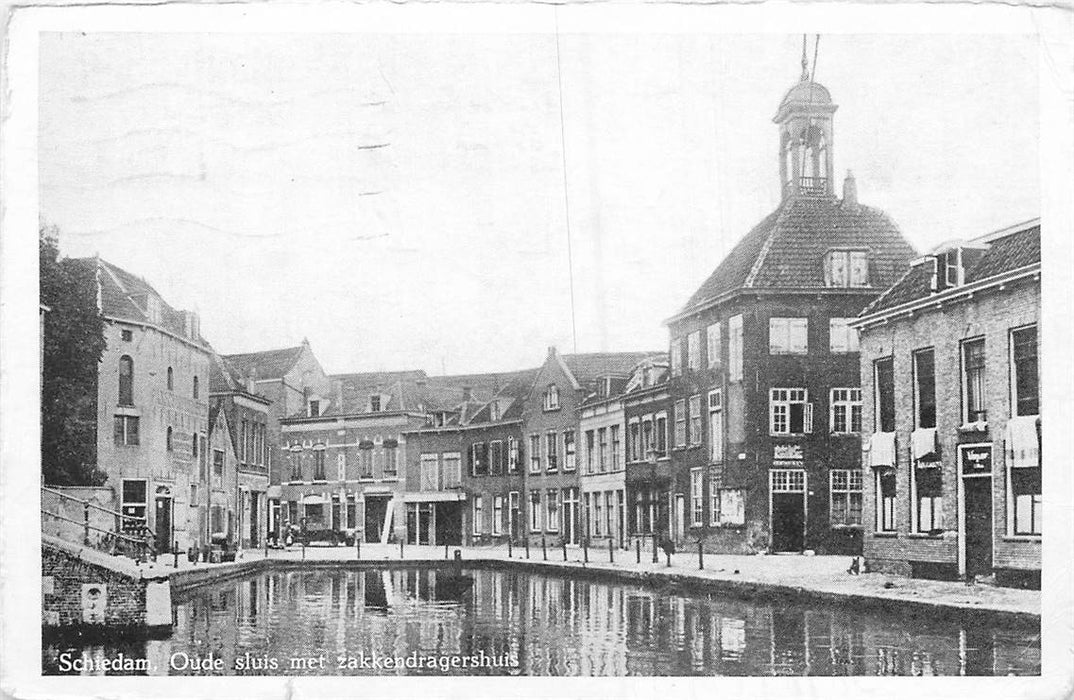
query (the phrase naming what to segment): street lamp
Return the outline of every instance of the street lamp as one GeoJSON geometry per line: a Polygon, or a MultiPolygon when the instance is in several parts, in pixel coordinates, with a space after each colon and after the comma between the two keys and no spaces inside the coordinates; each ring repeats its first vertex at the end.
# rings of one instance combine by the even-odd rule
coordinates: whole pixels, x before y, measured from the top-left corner
{"type": "Polygon", "coordinates": [[[654,447],[650,446],[646,455],[647,461],[650,467],[650,481],[648,493],[649,517],[650,532],[652,539],[652,560],[654,564],[658,563],[657,542],[657,523],[659,519],[657,511],[656,490],[656,479],[657,453],[654,447]]]}

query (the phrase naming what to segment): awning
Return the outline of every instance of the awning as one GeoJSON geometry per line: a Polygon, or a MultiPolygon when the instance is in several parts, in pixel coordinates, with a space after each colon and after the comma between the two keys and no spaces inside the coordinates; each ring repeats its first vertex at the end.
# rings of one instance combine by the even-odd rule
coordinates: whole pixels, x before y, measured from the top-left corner
{"type": "Polygon", "coordinates": [[[919,428],[913,431],[911,438],[912,456],[915,461],[928,462],[938,462],[939,458],[938,451],[937,432],[936,428],[919,428]]]}
{"type": "Polygon", "coordinates": [[[1040,449],[1039,436],[1037,428],[1039,416],[1019,416],[1010,418],[1007,423],[1005,438],[1005,454],[1007,464],[1013,468],[1040,467],[1040,449]]]}
{"type": "Polygon", "coordinates": [[[877,432],[872,435],[869,442],[869,465],[872,467],[894,467],[896,464],[896,445],[895,432],[877,432]]]}
{"type": "Polygon", "coordinates": [[[424,491],[422,492],[409,492],[404,494],[404,502],[445,502],[466,501],[466,496],[465,492],[459,491],[424,491]]]}

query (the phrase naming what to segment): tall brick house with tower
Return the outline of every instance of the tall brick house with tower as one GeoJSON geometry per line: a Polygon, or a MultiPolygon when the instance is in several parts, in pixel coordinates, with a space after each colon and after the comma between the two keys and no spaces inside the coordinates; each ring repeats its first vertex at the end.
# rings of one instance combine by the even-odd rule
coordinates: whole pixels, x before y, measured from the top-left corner
{"type": "Polygon", "coordinates": [[[841,199],[835,194],[833,157],[835,104],[828,89],[811,78],[804,52],[801,79],[783,96],[773,120],[777,127],[782,200],[774,211],[747,233],[667,324],[670,334],[670,450],[675,490],[666,494],[673,539],[704,542],[709,550],[729,552],[814,550],[820,553],[860,553],[862,540],[861,397],[857,333],[848,325],[861,310],[896,281],[916,252],[883,211],[859,203],[854,179],[848,172],[841,199]]]}

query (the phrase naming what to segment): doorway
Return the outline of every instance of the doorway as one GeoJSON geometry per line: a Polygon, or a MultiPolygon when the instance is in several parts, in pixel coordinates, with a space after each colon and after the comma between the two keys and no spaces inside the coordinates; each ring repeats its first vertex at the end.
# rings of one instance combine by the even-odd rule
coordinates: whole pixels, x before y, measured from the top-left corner
{"type": "Polygon", "coordinates": [[[684,494],[676,494],[675,499],[675,526],[676,540],[681,543],[685,538],[685,499],[684,494]]]}
{"type": "Polygon", "coordinates": [[[461,502],[438,502],[436,506],[435,519],[435,545],[450,545],[457,546],[462,544],[462,515],[463,507],[461,502]]]}
{"type": "Polygon", "coordinates": [[[366,495],[365,499],[364,540],[370,543],[380,543],[388,506],[391,496],[387,495],[381,496],[374,496],[366,495]]]}
{"type": "Polygon", "coordinates": [[[966,571],[967,576],[986,576],[991,574],[993,566],[992,527],[992,480],[990,476],[980,477],[975,476],[963,478],[964,508],[964,540],[966,571]]]}
{"type": "Polygon", "coordinates": [[[804,548],[806,513],[806,501],[805,474],[804,470],[786,469],[771,470],[770,513],[772,550],[778,552],[801,552],[804,548]]]}
{"type": "Polygon", "coordinates": [[[156,539],[155,544],[157,553],[166,553],[171,552],[172,548],[171,540],[172,520],[172,497],[160,496],[155,497],[155,531],[156,539]]]}

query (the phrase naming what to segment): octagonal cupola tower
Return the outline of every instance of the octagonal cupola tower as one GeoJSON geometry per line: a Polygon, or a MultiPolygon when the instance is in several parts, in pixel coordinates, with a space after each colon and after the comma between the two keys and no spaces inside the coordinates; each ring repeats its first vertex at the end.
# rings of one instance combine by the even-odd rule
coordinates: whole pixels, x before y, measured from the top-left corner
{"type": "Polygon", "coordinates": [[[783,200],[793,197],[834,197],[833,180],[833,115],[837,108],[827,88],[816,82],[810,74],[806,51],[806,42],[803,36],[802,70],[800,81],[785,94],[773,120],[779,127],[779,158],[783,200]]]}

